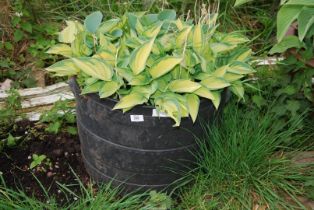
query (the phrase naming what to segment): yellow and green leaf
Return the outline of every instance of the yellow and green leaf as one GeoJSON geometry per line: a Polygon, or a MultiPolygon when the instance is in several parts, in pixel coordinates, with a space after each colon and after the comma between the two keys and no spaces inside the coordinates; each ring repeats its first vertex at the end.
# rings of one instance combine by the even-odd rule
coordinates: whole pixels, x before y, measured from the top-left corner
{"type": "Polygon", "coordinates": [[[183,58],[177,57],[167,56],[169,57],[165,57],[160,60],[149,69],[149,72],[153,78],[154,79],[158,78],[166,74],[170,71],[183,60],[181,59],[183,58]]]}
{"type": "Polygon", "coordinates": [[[186,96],[187,100],[187,104],[189,112],[193,122],[195,122],[197,118],[199,110],[200,102],[200,100],[198,96],[194,94],[189,94],[187,95],[186,96]]]}
{"type": "Polygon", "coordinates": [[[103,61],[103,60],[97,58],[83,57],[81,58],[72,58],[77,68],[78,68],[85,73],[90,76],[100,79],[100,80],[109,81],[112,79],[113,74],[113,70],[111,66],[103,61]]]}
{"type": "Polygon", "coordinates": [[[230,83],[224,79],[223,78],[211,76],[212,77],[209,77],[201,81],[202,86],[203,85],[210,90],[217,90],[222,89],[226,87],[230,86],[230,83]]]}
{"type": "Polygon", "coordinates": [[[201,87],[201,85],[199,83],[191,81],[192,80],[188,80],[178,79],[180,80],[175,80],[170,83],[168,87],[172,92],[183,93],[191,93],[195,91],[201,87]]]}
{"type": "Polygon", "coordinates": [[[70,76],[77,75],[79,72],[79,68],[77,68],[73,61],[70,59],[67,59],[60,61],[46,68],[47,71],[50,72],[54,73],[55,76],[70,76]]]}
{"type": "Polygon", "coordinates": [[[140,73],[144,70],[146,66],[146,62],[151,52],[154,42],[155,38],[152,39],[136,49],[132,52],[130,62],[130,66],[134,74],[136,75],[140,73]]]}
{"type": "Polygon", "coordinates": [[[54,54],[61,55],[65,57],[72,57],[72,50],[70,46],[66,44],[57,44],[53,46],[45,53],[52,54],[54,54]]]}
{"type": "Polygon", "coordinates": [[[140,105],[147,102],[149,100],[142,94],[137,92],[133,92],[121,98],[119,102],[115,105],[113,109],[115,110],[118,109],[125,109],[136,106],[136,105],[140,105]]]}
{"type": "Polygon", "coordinates": [[[114,81],[108,81],[110,82],[105,82],[99,90],[99,94],[100,98],[106,98],[116,93],[116,91],[120,88],[120,84],[118,82],[114,81]]]}

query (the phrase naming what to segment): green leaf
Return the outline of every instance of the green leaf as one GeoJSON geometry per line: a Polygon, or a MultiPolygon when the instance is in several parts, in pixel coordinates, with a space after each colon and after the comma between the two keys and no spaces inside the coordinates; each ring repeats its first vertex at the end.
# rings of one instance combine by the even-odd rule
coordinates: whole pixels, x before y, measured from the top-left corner
{"type": "Polygon", "coordinates": [[[100,88],[99,93],[100,98],[106,98],[114,94],[120,87],[119,83],[114,81],[108,81],[110,82],[105,82],[103,86],[100,88]]]}
{"type": "Polygon", "coordinates": [[[166,9],[162,11],[158,14],[158,19],[163,21],[164,20],[175,20],[176,18],[176,12],[177,11],[173,10],[166,9]]]}
{"type": "Polygon", "coordinates": [[[287,102],[287,106],[286,104],[287,110],[288,110],[293,114],[291,115],[295,115],[296,114],[299,109],[300,111],[301,106],[300,102],[296,100],[290,100],[288,101],[287,102]]]}
{"type": "Polygon", "coordinates": [[[72,59],[77,67],[78,68],[88,75],[105,81],[110,81],[113,75],[113,71],[112,67],[100,59],[87,57],[83,57],[81,58],[72,58],[72,59]]]}
{"type": "Polygon", "coordinates": [[[83,30],[83,27],[79,22],[75,21],[66,21],[67,27],[64,28],[59,34],[58,38],[59,42],[66,43],[72,43],[74,41],[76,34],[83,30]]]}
{"type": "Polygon", "coordinates": [[[59,131],[61,127],[62,123],[60,121],[56,121],[54,122],[49,124],[47,128],[45,129],[47,132],[56,134],[60,132],[59,131]]]}
{"type": "Polygon", "coordinates": [[[32,33],[32,26],[30,22],[23,22],[25,23],[21,23],[21,28],[25,31],[31,33],[32,33]]]}
{"type": "Polygon", "coordinates": [[[298,37],[294,36],[287,36],[283,38],[282,41],[277,44],[270,50],[269,54],[282,53],[288,50],[288,49],[295,48],[301,48],[303,46],[298,37]]]}
{"type": "Polygon", "coordinates": [[[285,4],[288,5],[299,5],[310,6],[314,6],[314,2],[310,0],[290,0],[285,4]]]}
{"type": "Polygon", "coordinates": [[[190,115],[194,124],[195,120],[196,121],[198,114],[200,104],[200,100],[198,96],[194,94],[189,94],[187,95],[186,96],[187,100],[187,104],[190,115]]]}
{"type": "Polygon", "coordinates": [[[60,61],[52,65],[45,69],[49,72],[51,72],[55,74],[55,76],[70,76],[77,75],[79,72],[79,68],[77,68],[73,61],[74,60],[69,59],[65,59],[65,60],[60,61]]]}
{"type": "Polygon", "coordinates": [[[99,11],[95,11],[97,12],[94,12],[89,15],[85,18],[84,25],[87,30],[88,31],[92,33],[95,33],[99,27],[101,23],[103,16],[101,12],[99,11]]]}
{"type": "Polygon", "coordinates": [[[114,107],[113,110],[120,109],[124,109],[136,106],[147,102],[149,100],[146,98],[141,94],[137,92],[133,92],[128,95],[124,96],[114,107]]]}
{"type": "Polygon", "coordinates": [[[149,72],[153,78],[154,79],[158,78],[164,75],[170,71],[183,60],[181,59],[183,58],[175,57],[168,56],[163,58],[153,65],[149,70],[149,72]]]}
{"type": "Polygon", "coordinates": [[[305,7],[305,9],[304,7],[298,17],[298,32],[300,41],[303,41],[304,38],[311,27],[313,26],[314,22],[314,8],[309,8],[305,7]]]}
{"type": "Polygon", "coordinates": [[[65,57],[71,57],[72,55],[72,51],[71,47],[66,44],[57,44],[53,46],[45,53],[52,54],[54,54],[61,55],[65,57]]]}
{"type": "Polygon", "coordinates": [[[211,91],[205,87],[202,87],[200,88],[194,92],[195,94],[201,97],[206,98],[211,100],[215,100],[215,96],[212,91],[211,91]]]}
{"type": "Polygon", "coordinates": [[[198,83],[194,82],[190,80],[185,80],[181,79],[179,80],[175,80],[170,83],[168,87],[172,92],[183,93],[191,93],[195,91],[201,87],[202,86],[198,83]]]}
{"type": "Polygon", "coordinates": [[[252,97],[252,101],[260,108],[268,103],[266,101],[262,96],[259,95],[255,95],[252,97]]]}
{"type": "Polygon", "coordinates": [[[179,49],[183,49],[185,44],[187,41],[188,35],[190,34],[192,27],[190,26],[188,27],[187,27],[180,31],[178,35],[177,34],[176,43],[176,47],[179,49]]]}
{"type": "Polygon", "coordinates": [[[244,88],[241,82],[235,82],[237,83],[233,83],[230,88],[231,91],[240,98],[243,99],[244,99],[244,88]]]}
{"type": "Polygon", "coordinates": [[[153,39],[152,39],[136,49],[132,52],[130,60],[130,66],[134,74],[136,75],[140,73],[144,70],[146,66],[146,62],[151,52],[155,39],[154,37],[153,39]]]}
{"type": "Polygon", "coordinates": [[[230,67],[227,71],[230,73],[246,75],[247,74],[251,74],[255,72],[257,72],[248,64],[243,62],[237,61],[236,61],[231,64],[233,65],[230,65],[230,67]]]}
{"type": "Polygon", "coordinates": [[[104,34],[109,32],[110,31],[111,31],[119,24],[120,20],[121,19],[116,18],[118,19],[111,19],[106,21],[102,23],[98,29],[98,31],[100,34],[104,34]]]}
{"type": "Polygon", "coordinates": [[[135,86],[140,85],[145,85],[149,84],[152,80],[152,79],[148,72],[142,72],[142,73],[132,77],[131,82],[130,80],[129,85],[135,86]]]}
{"type": "Polygon", "coordinates": [[[209,77],[201,81],[202,86],[203,85],[210,90],[217,90],[222,89],[226,87],[230,86],[230,83],[222,78],[218,77],[210,76],[212,77],[209,77]]]}
{"type": "Polygon", "coordinates": [[[95,93],[100,91],[101,87],[105,84],[104,83],[103,81],[98,81],[92,84],[86,85],[85,85],[83,89],[82,90],[81,94],[95,93]]]}
{"type": "Polygon", "coordinates": [[[12,147],[16,146],[16,141],[15,137],[12,136],[10,132],[9,135],[7,139],[7,145],[8,147],[12,147]]]}
{"type": "Polygon", "coordinates": [[[72,135],[77,135],[77,128],[72,126],[67,126],[67,132],[72,135]]]}
{"type": "Polygon", "coordinates": [[[281,42],[292,23],[296,20],[300,13],[303,7],[304,6],[285,5],[279,10],[279,11],[277,15],[277,38],[278,42],[281,42]]]}
{"type": "Polygon", "coordinates": [[[251,0],[236,0],[235,4],[234,5],[235,7],[240,6],[247,3],[253,1],[251,0]]]}
{"type": "Polygon", "coordinates": [[[24,35],[23,31],[22,31],[18,29],[16,31],[15,29],[14,36],[14,42],[19,42],[21,39],[22,41],[22,39],[24,35]]]}

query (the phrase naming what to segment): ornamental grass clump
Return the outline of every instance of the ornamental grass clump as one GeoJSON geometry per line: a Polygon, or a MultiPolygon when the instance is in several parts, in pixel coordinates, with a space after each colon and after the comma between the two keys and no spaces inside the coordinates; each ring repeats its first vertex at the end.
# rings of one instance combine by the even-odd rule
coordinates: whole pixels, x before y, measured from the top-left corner
{"type": "Polygon", "coordinates": [[[221,92],[228,87],[238,98],[243,98],[244,90],[242,78],[255,72],[248,63],[251,56],[251,51],[242,45],[250,40],[238,33],[230,33],[226,34],[218,32],[216,22],[217,14],[204,14],[196,24],[191,20],[184,20],[177,18],[174,10],[164,10],[158,14],[134,13],[127,13],[121,17],[102,22],[103,16],[100,12],[95,12],[86,17],[84,25],[77,21],[66,21],[67,25],[59,34],[59,43],[49,49],[48,53],[61,55],[67,58],[47,67],[48,71],[53,73],[57,76],[75,76],[82,89],[82,94],[98,93],[100,98],[112,97],[118,101],[113,109],[120,109],[125,112],[138,105],[145,104],[152,105],[160,112],[164,112],[175,121],[175,126],[180,126],[181,118],[190,116],[194,123],[197,118],[201,98],[210,99],[217,109],[221,99],[221,92]]]}

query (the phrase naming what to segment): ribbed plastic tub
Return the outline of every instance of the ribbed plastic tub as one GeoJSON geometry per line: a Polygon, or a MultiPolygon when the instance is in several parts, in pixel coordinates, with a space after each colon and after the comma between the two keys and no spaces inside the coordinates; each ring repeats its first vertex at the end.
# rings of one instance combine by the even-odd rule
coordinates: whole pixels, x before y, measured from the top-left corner
{"type": "MultiPolygon", "coordinates": [[[[182,172],[190,168],[194,167],[195,160],[194,155],[197,151],[197,145],[194,135],[201,136],[203,132],[201,122],[206,122],[211,123],[218,116],[219,112],[215,111],[213,104],[208,100],[202,100],[201,103],[197,122],[193,124],[191,118],[183,118],[180,127],[173,127],[174,121],[167,117],[156,117],[154,108],[150,106],[139,106],[124,114],[119,110],[111,110],[117,102],[113,99],[100,99],[97,94],[93,94],[81,95],[79,86],[73,77],[69,82],[76,99],[77,123],[81,145],[81,151],[86,168],[92,179],[98,182],[110,182],[115,186],[122,186],[126,191],[131,191],[140,189],[145,190],[160,190],[164,189],[177,179],[181,177],[182,172]]],[[[222,99],[222,105],[226,103],[227,93],[225,90],[222,99]]]]}

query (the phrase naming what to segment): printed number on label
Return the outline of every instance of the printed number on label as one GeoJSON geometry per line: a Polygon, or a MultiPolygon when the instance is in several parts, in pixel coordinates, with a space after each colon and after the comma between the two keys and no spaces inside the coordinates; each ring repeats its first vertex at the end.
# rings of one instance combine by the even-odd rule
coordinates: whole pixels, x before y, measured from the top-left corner
{"type": "Polygon", "coordinates": [[[144,116],[142,115],[131,115],[130,117],[132,122],[143,122],[144,120],[144,116]]]}

